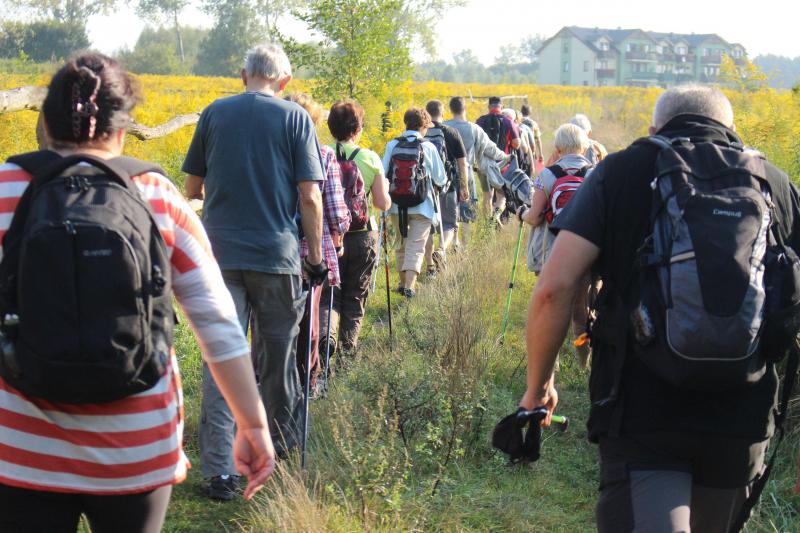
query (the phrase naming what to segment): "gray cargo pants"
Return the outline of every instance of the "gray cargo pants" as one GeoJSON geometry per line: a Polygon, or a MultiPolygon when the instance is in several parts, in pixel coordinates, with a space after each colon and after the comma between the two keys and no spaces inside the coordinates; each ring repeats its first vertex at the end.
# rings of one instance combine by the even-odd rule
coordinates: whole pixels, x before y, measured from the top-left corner
{"type": "Polygon", "coordinates": [[[762,470],[768,440],[754,442],[750,439],[670,432],[659,432],[615,438],[600,437],[601,484],[600,496],[596,510],[597,524],[599,533],[727,533],[749,493],[751,482],[762,470]]]}
{"type": "MultiPolygon", "coordinates": [[[[300,276],[272,274],[242,270],[223,270],[223,278],[233,298],[242,328],[246,331],[252,314],[252,354],[255,365],[259,370],[259,386],[262,400],[265,406],[276,451],[287,451],[299,443],[302,419],[303,394],[296,366],[296,342],[306,294],[303,290],[300,276]]],[[[200,452],[203,476],[207,478],[219,475],[237,475],[232,452],[235,428],[233,416],[211,375],[208,366],[203,364],[203,392],[199,433],[200,452]]]]}

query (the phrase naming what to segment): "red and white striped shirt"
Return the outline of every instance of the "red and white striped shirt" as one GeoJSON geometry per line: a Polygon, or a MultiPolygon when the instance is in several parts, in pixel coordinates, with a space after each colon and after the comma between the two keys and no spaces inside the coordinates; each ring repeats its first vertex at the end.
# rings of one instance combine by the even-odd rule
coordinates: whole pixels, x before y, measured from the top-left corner
{"type": "MultiPolygon", "coordinates": [[[[170,365],[162,379],[151,389],[114,402],[99,404],[61,404],[27,397],[0,379],[0,483],[37,490],[99,494],[121,494],[141,492],[180,482],[185,478],[189,463],[182,450],[183,402],[177,360],[173,353],[170,365]]],[[[225,286],[204,230],[196,215],[173,184],[161,174],[147,173],[133,179],[154,212],[157,225],[166,242],[171,256],[173,290],[192,326],[206,361],[218,362],[249,354],[249,346],[238,321],[233,301],[225,286]]],[[[19,200],[32,177],[15,164],[0,165],[0,240],[7,231],[19,200]]]]}

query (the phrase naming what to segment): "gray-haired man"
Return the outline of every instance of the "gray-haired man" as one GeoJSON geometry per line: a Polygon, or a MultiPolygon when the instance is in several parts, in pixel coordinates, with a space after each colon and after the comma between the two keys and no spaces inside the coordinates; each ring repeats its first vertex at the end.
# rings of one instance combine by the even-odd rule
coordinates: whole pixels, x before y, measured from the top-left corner
{"type": "MultiPolygon", "coordinates": [[[[657,532],[694,531],[726,533],[734,526],[752,483],[764,464],[764,451],[775,429],[775,413],[778,378],[775,365],[763,359],[779,355],[763,351],[747,386],[722,388],[682,386],[664,375],[654,363],[670,360],[666,341],[642,337],[641,332],[653,326],[659,331],[664,321],[632,321],[649,283],[643,272],[640,251],[651,230],[652,209],[658,209],[651,186],[660,150],[650,144],[638,143],[603,160],[550,227],[558,233],[530,303],[526,333],[528,358],[527,390],[520,403],[527,409],[545,405],[549,419],[558,401],[553,372],[557,354],[565,335],[573,302],[590,267],[604,280],[592,337],[593,362],[590,382],[591,407],[588,424],[589,439],[600,444],[600,494],[596,512],[599,532],[657,532]],[[652,340],[648,359],[641,350],[652,340]]],[[[674,87],[663,94],[656,105],[650,133],[682,141],[681,150],[701,150],[704,156],[725,149],[729,157],[742,145],[734,129],[733,110],[725,95],[714,87],[691,85],[674,87]]],[[[785,174],[769,163],[752,159],[750,163],[770,186],[776,235],[796,252],[800,249],[800,196],[785,174]]],[[[725,188],[732,174],[726,160],[710,156],[692,160],[708,183],[696,196],[706,198],[713,185],[725,188]]],[[[717,257],[733,257],[732,247],[719,246],[711,253],[717,257]]],[[[708,275],[717,278],[731,275],[736,267],[727,266],[708,275]]],[[[726,296],[721,289],[711,295],[706,305],[716,305],[726,296]]],[[[719,235],[721,230],[705,219],[706,230],[719,235]]],[[[671,263],[688,261],[674,255],[671,263]]]]}
{"type": "MultiPolygon", "coordinates": [[[[291,80],[291,66],[281,47],[267,43],[249,50],[241,73],[246,92],[217,100],[208,106],[202,114],[183,166],[187,196],[205,200],[203,222],[228,288],[233,296],[243,330],[253,318],[252,351],[259,370],[260,388],[278,454],[284,453],[298,443],[301,417],[302,393],[296,368],[296,342],[305,296],[302,286],[301,269],[314,278],[325,270],[321,254],[322,210],[318,181],[324,180],[315,130],[309,115],[298,105],[276,97],[291,80]],[[298,224],[294,217],[298,208],[310,253],[301,267],[298,246],[298,224]]],[[[204,477],[210,478],[209,497],[228,501],[234,497],[237,478],[231,452],[235,427],[233,417],[205,365],[200,426],[200,450],[204,477]]]]}

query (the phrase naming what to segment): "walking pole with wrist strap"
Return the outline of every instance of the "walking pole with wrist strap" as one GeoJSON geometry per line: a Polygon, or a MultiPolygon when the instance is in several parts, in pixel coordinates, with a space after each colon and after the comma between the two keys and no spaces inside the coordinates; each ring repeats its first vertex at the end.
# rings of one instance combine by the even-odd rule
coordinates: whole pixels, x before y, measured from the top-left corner
{"type": "Polygon", "coordinates": [[[309,281],[308,303],[309,311],[308,338],[304,382],[303,421],[303,428],[301,454],[301,468],[305,470],[306,466],[307,446],[309,431],[309,404],[311,371],[313,322],[315,318],[313,311],[313,305],[316,289],[315,285],[309,281]]]}
{"type": "Polygon", "coordinates": [[[376,262],[371,274],[372,281],[372,285],[371,290],[373,293],[376,289],[377,278],[379,270],[379,266],[381,258],[381,248],[383,235],[383,231],[385,215],[382,214],[379,229],[378,240],[377,253],[377,257],[376,262]]]}
{"type": "MultiPolygon", "coordinates": [[[[388,317],[390,340],[390,350],[393,350],[393,335],[392,314],[390,294],[391,291],[390,286],[389,263],[388,240],[388,232],[384,214],[382,217],[383,225],[383,247],[385,258],[384,262],[385,264],[386,290],[387,301],[388,317]]],[[[377,254],[380,255],[380,249],[377,254]]]]}
{"type": "Polygon", "coordinates": [[[331,321],[334,297],[334,287],[329,284],[330,296],[328,311],[326,344],[325,367],[325,388],[327,393],[328,380],[329,376],[331,335],[331,321]]]}
{"type": "Polygon", "coordinates": [[[511,302],[516,272],[518,257],[520,251],[523,231],[523,222],[520,221],[514,258],[512,266],[511,276],[509,284],[504,316],[500,338],[501,345],[504,341],[505,334],[508,326],[511,302]]]}

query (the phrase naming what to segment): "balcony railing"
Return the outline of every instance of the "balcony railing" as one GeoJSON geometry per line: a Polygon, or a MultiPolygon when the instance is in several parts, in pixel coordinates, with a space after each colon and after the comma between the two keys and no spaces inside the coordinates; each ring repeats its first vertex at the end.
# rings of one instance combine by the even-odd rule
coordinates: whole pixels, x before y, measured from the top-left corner
{"type": "Polygon", "coordinates": [[[702,56],[701,61],[702,64],[708,64],[717,65],[721,64],[722,60],[722,54],[713,54],[715,55],[702,56]]]}
{"type": "Polygon", "coordinates": [[[633,61],[657,61],[657,54],[653,52],[635,51],[629,51],[625,53],[625,59],[633,61]]]}
{"type": "Polygon", "coordinates": [[[648,81],[652,80],[656,80],[659,78],[660,74],[656,72],[633,72],[629,73],[627,77],[628,81],[646,80],[648,81]]]}
{"type": "Polygon", "coordinates": [[[602,50],[597,53],[597,57],[600,59],[615,59],[617,56],[617,51],[615,50],[602,50]]]}
{"type": "Polygon", "coordinates": [[[616,70],[607,68],[605,69],[596,69],[596,74],[597,78],[602,79],[615,78],[616,74],[616,70]]]}

